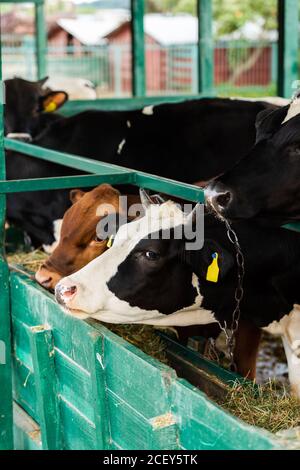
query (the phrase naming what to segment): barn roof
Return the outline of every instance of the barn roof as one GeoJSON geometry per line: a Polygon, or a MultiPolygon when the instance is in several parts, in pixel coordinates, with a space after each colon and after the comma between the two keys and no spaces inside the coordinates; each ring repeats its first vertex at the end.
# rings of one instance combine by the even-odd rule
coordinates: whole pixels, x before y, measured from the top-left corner
{"type": "Polygon", "coordinates": [[[183,44],[196,43],[198,34],[198,21],[196,17],[188,14],[173,15],[167,14],[146,14],[144,22],[144,30],[148,35],[153,37],[156,41],[162,45],[183,44]]]}
{"type": "MultiPolygon", "coordinates": [[[[81,15],[76,18],[62,18],[57,20],[58,25],[73,36],[80,42],[85,45],[96,45],[104,42],[104,38],[112,36],[118,31],[121,26],[129,22],[129,12],[126,10],[117,9],[115,10],[101,10],[95,15],[81,15]]],[[[147,14],[144,18],[144,25],[145,33],[150,36],[157,42],[162,45],[183,44],[195,43],[197,41],[198,27],[197,18],[187,14],[174,15],[164,14],[147,14]]]]}
{"type": "Polygon", "coordinates": [[[57,24],[84,45],[96,45],[105,42],[105,37],[114,30],[129,19],[128,11],[124,10],[103,10],[98,15],[80,15],[75,18],[62,18],[57,20],[57,24]]]}

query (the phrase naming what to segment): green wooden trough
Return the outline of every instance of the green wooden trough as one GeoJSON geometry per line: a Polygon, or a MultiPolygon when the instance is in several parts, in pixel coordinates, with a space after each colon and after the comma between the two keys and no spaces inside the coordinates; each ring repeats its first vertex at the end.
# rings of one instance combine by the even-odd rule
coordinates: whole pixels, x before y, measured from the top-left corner
{"type": "MultiPolygon", "coordinates": [[[[10,278],[11,288],[12,343],[14,378],[14,429],[16,449],[142,449],[152,450],[189,449],[272,449],[287,448],[287,444],[266,431],[247,425],[218,407],[207,395],[184,379],[178,378],[174,369],[148,356],[97,322],[79,320],[62,312],[51,294],[47,293],[26,275],[12,271],[10,278]]],[[[177,357],[179,363],[192,367],[192,360],[174,345],[169,350],[169,354],[177,357]]],[[[231,374],[215,366],[214,371],[221,381],[229,380],[231,374]]],[[[209,367],[209,362],[205,361],[204,367],[209,367]]]]}
{"type": "MultiPolygon", "coordinates": [[[[20,151],[35,158],[43,159],[81,170],[88,175],[15,181],[6,181],[3,126],[3,104],[0,87],[0,394],[0,449],[145,449],[149,450],[204,449],[282,449],[300,447],[300,441],[293,440],[285,441],[264,430],[250,426],[234,417],[215,404],[212,397],[218,395],[228,382],[236,377],[171,340],[167,340],[168,359],[175,368],[167,366],[150,357],[95,321],[82,321],[63,313],[51,294],[47,293],[25,274],[13,268],[10,272],[5,259],[4,240],[5,204],[6,193],[94,186],[103,182],[140,186],[190,200],[203,201],[203,194],[199,188],[112,165],[44,149],[5,139],[5,148],[20,151]]],[[[145,98],[145,67],[143,21],[144,4],[143,0],[132,0],[132,70],[134,99],[70,103],[65,109],[66,115],[92,107],[104,109],[129,109],[165,101],[178,101],[184,97],[145,98]]],[[[298,0],[284,0],[279,3],[279,54],[281,67],[279,72],[278,89],[280,95],[289,96],[292,79],[297,77],[297,49],[298,27],[296,11],[298,0]]],[[[199,96],[212,94],[213,71],[212,10],[211,0],[201,0],[196,3],[199,18],[198,65],[199,96]]],[[[35,4],[36,20],[37,69],[40,78],[46,74],[46,41],[43,0],[31,0],[35,4]]],[[[5,0],[11,3],[20,3],[26,0],[5,0]]]]}

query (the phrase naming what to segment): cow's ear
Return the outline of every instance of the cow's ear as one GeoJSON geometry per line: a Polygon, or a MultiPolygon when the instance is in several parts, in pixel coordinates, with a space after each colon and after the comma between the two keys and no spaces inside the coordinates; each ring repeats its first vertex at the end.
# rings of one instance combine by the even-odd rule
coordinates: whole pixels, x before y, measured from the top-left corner
{"type": "Polygon", "coordinates": [[[225,277],[230,270],[234,265],[234,256],[225,248],[221,245],[215,241],[210,239],[205,242],[203,249],[203,275],[206,279],[210,265],[217,264],[219,272],[219,278],[221,279],[225,277]]]}
{"type": "Polygon", "coordinates": [[[45,96],[41,97],[41,105],[42,111],[49,112],[53,112],[55,111],[65,104],[65,103],[68,99],[68,95],[66,92],[62,91],[52,91],[45,95],[45,96]]]}
{"type": "Polygon", "coordinates": [[[73,204],[74,204],[82,198],[85,194],[85,192],[79,189],[74,189],[70,191],[70,199],[72,203],[73,204]]]}
{"type": "Polygon", "coordinates": [[[289,105],[274,110],[272,109],[267,109],[262,111],[257,115],[255,124],[256,130],[256,143],[269,138],[279,129],[289,110],[289,105]]]}
{"type": "Polygon", "coordinates": [[[50,77],[46,76],[45,77],[38,80],[38,85],[39,83],[40,87],[44,87],[43,86],[47,81],[49,78],[50,77]]]}
{"type": "Polygon", "coordinates": [[[194,273],[203,279],[211,280],[216,275],[214,282],[217,282],[225,277],[229,271],[234,265],[234,256],[225,248],[214,240],[206,239],[202,249],[198,251],[186,251],[186,260],[191,266],[194,273]],[[212,276],[208,275],[212,272],[212,276]]]}

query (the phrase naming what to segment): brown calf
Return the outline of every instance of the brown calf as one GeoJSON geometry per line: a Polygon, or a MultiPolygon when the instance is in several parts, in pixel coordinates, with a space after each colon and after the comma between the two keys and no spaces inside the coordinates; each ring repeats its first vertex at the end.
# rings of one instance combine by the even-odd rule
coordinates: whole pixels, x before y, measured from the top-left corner
{"type": "Polygon", "coordinates": [[[75,272],[103,253],[107,248],[107,240],[99,240],[96,236],[96,227],[99,221],[106,215],[115,212],[120,213],[119,202],[120,192],[108,184],[103,184],[86,193],[78,189],[70,191],[70,197],[73,204],[65,213],[63,220],[59,242],[52,254],[44,263],[37,272],[35,276],[38,283],[49,290],[53,290],[60,279],[75,272]]]}

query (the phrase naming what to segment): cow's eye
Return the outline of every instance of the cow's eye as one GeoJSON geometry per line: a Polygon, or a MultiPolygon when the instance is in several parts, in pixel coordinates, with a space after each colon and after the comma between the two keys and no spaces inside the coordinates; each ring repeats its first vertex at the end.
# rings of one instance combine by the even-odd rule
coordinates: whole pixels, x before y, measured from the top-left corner
{"type": "Polygon", "coordinates": [[[145,256],[148,260],[153,261],[158,260],[160,256],[159,253],[152,251],[146,251],[145,254],[145,256]]]}

